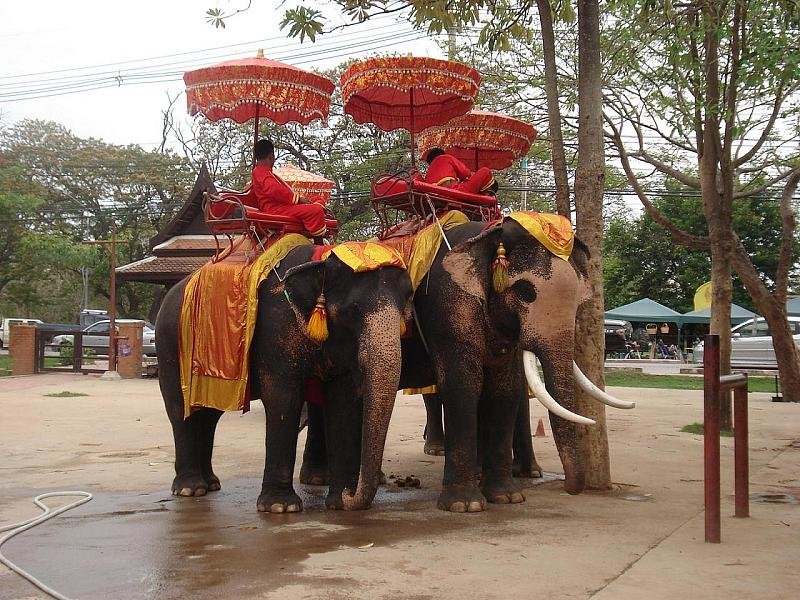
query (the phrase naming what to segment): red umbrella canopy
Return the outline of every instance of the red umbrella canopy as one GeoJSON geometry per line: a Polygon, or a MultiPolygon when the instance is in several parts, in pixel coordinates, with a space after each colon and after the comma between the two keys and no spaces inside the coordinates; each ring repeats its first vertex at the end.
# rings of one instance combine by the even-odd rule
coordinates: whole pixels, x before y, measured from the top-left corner
{"type": "Polygon", "coordinates": [[[333,82],[319,75],[276,61],[264,58],[261,49],[255,58],[228,61],[184,73],[189,115],[200,113],[213,122],[227,117],[241,124],[253,118],[267,117],[280,125],[295,121],[305,125],[316,119],[326,120],[329,112],[330,98],[335,86],[333,82]]]}
{"type": "Polygon", "coordinates": [[[474,170],[481,166],[496,170],[508,168],[517,159],[527,154],[537,135],[536,129],[531,125],[520,120],[498,113],[474,110],[443,125],[428,129],[418,137],[418,147],[422,156],[431,148],[440,147],[461,160],[474,170]]]}
{"type": "Polygon", "coordinates": [[[466,113],[474,104],[481,78],[476,70],[457,62],[423,57],[398,56],[373,58],[352,64],[340,78],[345,113],[351,115],[358,124],[373,123],[385,132],[401,128],[410,131],[412,135],[466,113]]]}
{"type": "Polygon", "coordinates": [[[294,191],[314,202],[325,205],[330,197],[334,186],[334,182],[324,177],[300,168],[290,162],[273,170],[278,176],[292,187],[294,191]]]}

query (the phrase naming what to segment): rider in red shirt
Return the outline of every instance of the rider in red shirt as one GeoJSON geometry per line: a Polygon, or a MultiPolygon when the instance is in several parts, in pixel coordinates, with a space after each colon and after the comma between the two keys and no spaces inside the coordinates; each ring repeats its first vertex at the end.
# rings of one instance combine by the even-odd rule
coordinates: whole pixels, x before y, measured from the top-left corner
{"type": "Polygon", "coordinates": [[[425,182],[475,194],[491,194],[498,189],[490,168],[481,167],[474,173],[462,162],[453,156],[445,153],[441,148],[435,147],[429,150],[422,159],[429,164],[425,178],[425,182]]]}
{"type": "Polygon", "coordinates": [[[290,186],[274,173],[272,169],[275,161],[274,146],[270,140],[262,139],[256,143],[254,152],[256,164],[252,172],[252,187],[249,193],[255,200],[259,211],[270,214],[295,217],[300,220],[311,236],[318,237],[326,233],[325,215],[323,206],[310,202],[305,198],[294,192],[290,186]]]}

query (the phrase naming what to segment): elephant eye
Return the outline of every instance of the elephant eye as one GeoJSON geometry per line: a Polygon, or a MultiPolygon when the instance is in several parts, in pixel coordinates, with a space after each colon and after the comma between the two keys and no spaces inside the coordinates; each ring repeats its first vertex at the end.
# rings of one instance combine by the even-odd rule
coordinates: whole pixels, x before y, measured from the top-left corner
{"type": "Polygon", "coordinates": [[[528,303],[535,302],[537,295],[535,286],[530,282],[523,280],[519,280],[513,284],[511,288],[516,297],[522,301],[528,303]]]}

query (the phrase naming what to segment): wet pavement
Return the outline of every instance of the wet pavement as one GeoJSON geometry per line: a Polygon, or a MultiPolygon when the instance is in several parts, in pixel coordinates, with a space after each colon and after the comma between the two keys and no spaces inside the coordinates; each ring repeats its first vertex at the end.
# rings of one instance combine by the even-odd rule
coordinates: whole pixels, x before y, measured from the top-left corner
{"type": "MultiPolygon", "coordinates": [[[[78,489],[94,493],[96,499],[16,537],[2,548],[10,559],[73,599],[261,598],[279,600],[501,600],[530,597],[605,600],[755,598],[790,598],[800,589],[800,544],[796,543],[800,524],[800,450],[798,405],[771,403],[769,394],[750,395],[751,519],[733,519],[733,439],[722,439],[722,545],[703,544],[702,436],[680,433],[681,426],[702,419],[702,391],[615,388],[618,397],[638,402],[635,411],[607,411],[614,489],[569,496],[560,481],[519,480],[527,499],[521,505],[490,505],[483,514],[449,514],[435,508],[441,484],[443,458],[423,455],[424,407],[419,397],[398,396],[390,427],[383,468],[394,480],[419,479],[420,487],[381,486],[371,510],[351,514],[324,509],[325,488],[296,485],[306,508],[301,514],[271,515],[255,511],[264,456],[264,410],[258,402],[247,415],[229,414],[221,420],[215,443],[215,470],[222,479],[222,490],[199,498],[175,498],[169,494],[173,452],[171,434],[155,380],[104,381],[92,376],[57,374],[0,379],[0,478],[0,525],[39,514],[30,499],[46,491],[78,489]],[[58,399],[48,395],[67,391],[86,395],[58,399]]],[[[543,416],[545,436],[533,439],[538,461],[548,471],[561,468],[548,422],[539,405],[532,405],[534,426],[543,416]]],[[[46,597],[17,575],[0,566],[0,600],[26,600],[46,597]]]]}

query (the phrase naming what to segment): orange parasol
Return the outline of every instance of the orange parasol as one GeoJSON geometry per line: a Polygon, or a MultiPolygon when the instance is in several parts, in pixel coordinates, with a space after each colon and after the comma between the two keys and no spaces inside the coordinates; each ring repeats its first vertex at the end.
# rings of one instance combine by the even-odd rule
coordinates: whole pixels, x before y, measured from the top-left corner
{"type": "Polygon", "coordinates": [[[258,119],[265,116],[280,125],[295,121],[305,126],[315,119],[327,119],[329,110],[330,98],[335,86],[333,82],[322,76],[276,61],[264,58],[263,51],[259,50],[255,58],[228,61],[184,73],[188,111],[191,116],[202,113],[212,122],[227,118],[242,123],[255,118],[255,139],[258,139],[258,119]]]}
{"type": "Polygon", "coordinates": [[[302,169],[291,163],[290,163],[274,169],[274,172],[283,180],[293,188],[293,190],[306,197],[311,201],[325,206],[331,195],[334,186],[334,182],[314,173],[302,169]]]}
{"type": "Polygon", "coordinates": [[[414,158],[414,135],[432,126],[442,124],[467,112],[474,104],[480,82],[480,75],[476,70],[457,62],[423,57],[397,56],[372,58],[352,64],[340,78],[345,113],[351,115],[358,124],[373,123],[385,132],[403,128],[410,132],[412,140],[412,161],[414,158]]]}
{"type": "Polygon", "coordinates": [[[422,155],[432,147],[440,147],[461,160],[474,170],[483,165],[496,171],[509,167],[517,159],[527,154],[537,135],[536,129],[531,125],[520,120],[498,113],[474,110],[443,125],[431,128],[420,135],[418,141],[419,150],[422,155]]]}

